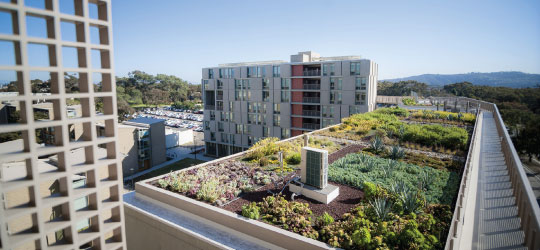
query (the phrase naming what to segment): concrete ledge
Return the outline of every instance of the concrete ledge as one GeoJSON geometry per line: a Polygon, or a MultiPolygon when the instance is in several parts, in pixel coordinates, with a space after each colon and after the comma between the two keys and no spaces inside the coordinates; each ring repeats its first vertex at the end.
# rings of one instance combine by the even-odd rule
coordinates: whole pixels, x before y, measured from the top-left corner
{"type": "Polygon", "coordinates": [[[255,220],[249,219],[244,217],[217,207],[162,189],[139,181],[136,185],[136,193],[161,202],[201,217],[231,229],[286,249],[336,249],[325,243],[299,235],[271,225],[255,220]]]}
{"type": "Polygon", "coordinates": [[[289,186],[289,190],[299,195],[302,195],[325,204],[329,204],[333,200],[339,195],[339,187],[329,184],[323,189],[319,189],[308,185],[301,186],[290,182],[289,186]]]}

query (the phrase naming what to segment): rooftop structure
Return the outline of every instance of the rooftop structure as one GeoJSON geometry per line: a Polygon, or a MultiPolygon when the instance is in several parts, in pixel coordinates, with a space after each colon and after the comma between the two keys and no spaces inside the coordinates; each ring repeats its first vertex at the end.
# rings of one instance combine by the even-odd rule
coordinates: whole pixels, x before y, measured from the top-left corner
{"type": "Polygon", "coordinates": [[[343,221],[354,220],[357,211],[364,211],[362,218],[376,224],[378,220],[387,221],[389,230],[398,221],[422,218],[433,211],[439,211],[434,216],[436,226],[438,242],[432,247],[448,249],[485,249],[515,247],[538,248],[540,214],[530,187],[495,105],[466,98],[452,99],[441,98],[437,101],[450,103],[447,107],[463,113],[450,113],[446,111],[386,109],[345,119],[344,123],[274,143],[266,140],[252,150],[137,183],[135,194],[126,195],[127,224],[135,238],[128,235],[128,247],[141,250],[148,239],[169,231],[168,244],[181,245],[193,248],[227,247],[242,248],[328,249],[333,247],[360,248],[366,244],[382,244],[389,247],[396,247],[376,230],[368,229],[372,242],[362,241],[359,233],[365,234],[362,230],[352,231],[341,223],[331,222],[326,228],[318,219],[325,211],[335,218],[343,221]],[[303,145],[327,150],[329,163],[328,172],[329,182],[340,187],[340,196],[328,204],[319,203],[299,195],[291,195],[286,182],[298,174],[298,161],[290,156],[303,145]],[[405,203],[406,199],[385,202],[397,202],[407,210],[399,219],[382,217],[376,220],[368,209],[384,208],[376,213],[389,216],[381,197],[406,197],[411,192],[421,196],[428,203],[412,209],[414,203],[405,203]],[[295,201],[296,212],[284,215],[284,220],[272,217],[272,209],[295,201]],[[214,184],[219,191],[213,199],[210,193],[191,193],[190,189],[209,190],[208,184],[221,175],[228,176],[227,181],[214,184]],[[275,162],[276,150],[284,151],[286,166],[285,182],[281,181],[281,167],[275,162]],[[425,128],[433,132],[436,126],[440,131],[440,144],[427,147],[437,136],[422,132],[425,128]],[[287,224],[290,218],[305,218],[313,215],[313,221],[306,224],[287,224]],[[363,125],[375,121],[386,130],[374,133],[363,125]],[[352,238],[352,245],[348,245],[348,238],[333,238],[328,236],[338,230],[352,238]],[[191,218],[190,223],[174,220],[175,214],[191,218]],[[363,195],[347,189],[353,186],[363,190],[363,195]],[[314,214],[302,212],[305,202],[314,214]],[[281,193],[284,198],[271,199],[272,193],[281,193]],[[193,224],[198,224],[206,230],[194,229],[193,224]],[[418,139],[423,136],[436,136],[428,140],[418,139]],[[411,211],[418,215],[412,218],[406,215],[411,211]],[[339,217],[346,212],[351,212],[353,216],[339,217]],[[142,235],[136,228],[147,228],[142,235]],[[175,189],[175,180],[183,184],[175,189]],[[195,179],[201,186],[192,186],[195,179]],[[341,207],[353,203],[346,210],[341,207]],[[400,140],[400,145],[389,146],[400,140]],[[270,220],[272,225],[260,221],[270,220]],[[232,187],[238,185],[239,193],[232,187]],[[500,221],[504,224],[490,225],[500,221]],[[476,117],[465,111],[476,113],[476,117]],[[380,187],[369,183],[379,183],[380,187]],[[188,245],[196,241],[198,245],[188,245]],[[382,188],[385,192],[375,191],[382,188]]]}
{"type": "Polygon", "coordinates": [[[10,34],[2,33],[0,39],[11,45],[12,51],[4,50],[1,54],[12,53],[14,60],[13,65],[2,65],[1,70],[13,73],[16,79],[10,86],[12,93],[0,95],[0,103],[18,103],[16,110],[0,126],[1,143],[17,142],[22,146],[14,147],[1,146],[0,161],[0,194],[2,201],[0,208],[0,249],[126,249],[121,189],[122,184],[119,160],[117,156],[117,114],[113,64],[111,5],[110,0],[73,0],[73,9],[60,8],[59,0],[44,0],[41,8],[30,1],[14,0],[0,2],[0,11],[10,16],[10,34]],[[50,79],[42,83],[47,86],[37,90],[32,86],[31,77],[35,71],[48,72],[50,79]],[[64,75],[68,72],[78,72],[77,92],[68,92],[64,75]],[[37,20],[44,25],[38,28],[45,33],[45,37],[35,37],[29,29],[29,20],[37,20]],[[80,116],[70,116],[69,103],[80,102],[80,116]],[[97,137],[95,127],[96,121],[105,124],[104,133],[97,137]],[[73,137],[72,125],[80,126],[82,133],[73,137]],[[44,58],[45,63],[38,65],[32,63],[37,59],[44,58]],[[100,88],[94,88],[95,79],[101,79],[100,88]],[[89,9],[97,10],[97,16],[91,18],[89,9]],[[90,41],[90,33],[98,35],[99,39],[90,41]],[[48,118],[37,116],[43,111],[49,114],[48,118]],[[76,65],[67,65],[73,55],[76,65]]]}
{"type": "Polygon", "coordinates": [[[341,119],[352,114],[372,111],[375,106],[378,68],[375,62],[355,56],[322,57],[317,53],[309,51],[291,55],[291,62],[275,61],[249,62],[221,64],[217,67],[203,68],[202,73],[204,112],[204,126],[206,154],[213,156],[224,156],[244,150],[263,138],[274,137],[283,139],[339,123],[341,119]]]}

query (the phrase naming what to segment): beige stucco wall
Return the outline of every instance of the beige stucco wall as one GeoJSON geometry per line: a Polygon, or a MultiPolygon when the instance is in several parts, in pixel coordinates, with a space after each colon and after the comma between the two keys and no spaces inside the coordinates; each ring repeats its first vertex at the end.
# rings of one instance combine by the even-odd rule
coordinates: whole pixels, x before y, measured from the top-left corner
{"type": "Polygon", "coordinates": [[[120,126],[118,129],[118,136],[119,140],[118,147],[119,155],[122,159],[122,170],[124,176],[128,176],[138,171],[138,147],[135,140],[134,133],[135,127],[124,127],[120,126]],[[130,171],[130,167],[134,169],[134,172],[130,171]]]}
{"type": "Polygon", "coordinates": [[[147,250],[152,249],[169,250],[186,249],[184,250],[197,249],[224,249],[208,242],[198,239],[191,234],[178,229],[178,227],[169,224],[152,218],[128,205],[124,205],[124,210],[125,216],[127,249],[132,250],[147,250]]]}

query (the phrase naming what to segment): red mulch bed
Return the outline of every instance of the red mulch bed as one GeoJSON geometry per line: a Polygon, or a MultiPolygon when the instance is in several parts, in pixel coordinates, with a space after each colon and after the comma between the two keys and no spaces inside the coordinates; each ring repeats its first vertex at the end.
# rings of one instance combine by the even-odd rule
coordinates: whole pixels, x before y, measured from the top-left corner
{"type": "MultiPolygon", "coordinates": [[[[315,216],[319,216],[326,212],[336,219],[341,218],[343,214],[348,212],[358,204],[363,199],[363,193],[361,190],[344,185],[331,182],[331,184],[339,187],[339,196],[329,204],[327,205],[303,196],[295,197],[295,201],[308,203],[310,208],[315,216]]],[[[222,207],[222,208],[241,215],[242,206],[252,202],[259,202],[271,194],[266,191],[270,190],[275,193],[279,192],[283,186],[283,184],[279,185],[279,189],[274,189],[274,184],[272,183],[261,188],[251,193],[247,193],[236,200],[222,207]]],[[[283,193],[286,200],[291,200],[291,193],[286,187],[283,193]]],[[[292,174],[285,178],[287,181],[291,178],[292,174]]]]}
{"type": "Polygon", "coordinates": [[[345,147],[333,153],[328,156],[328,164],[332,164],[335,161],[341,158],[350,153],[356,153],[362,151],[362,149],[366,146],[364,146],[357,144],[352,144],[350,145],[345,147]]]}

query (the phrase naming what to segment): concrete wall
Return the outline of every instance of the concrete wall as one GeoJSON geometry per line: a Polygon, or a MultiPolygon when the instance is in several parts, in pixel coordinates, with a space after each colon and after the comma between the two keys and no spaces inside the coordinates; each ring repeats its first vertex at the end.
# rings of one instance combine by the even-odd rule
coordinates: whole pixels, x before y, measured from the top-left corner
{"type": "Polygon", "coordinates": [[[118,133],[119,143],[118,144],[119,156],[122,157],[122,171],[124,176],[128,176],[138,171],[139,168],[138,163],[138,146],[135,140],[135,134],[136,132],[134,127],[129,127],[120,126],[118,129],[118,133]],[[129,170],[133,167],[133,171],[129,170]]]}
{"type": "Polygon", "coordinates": [[[174,129],[166,129],[165,132],[166,136],[165,137],[166,144],[166,148],[170,148],[193,142],[193,131],[188,129],[189,130],[184,130],[182,131],[174,129]]]}
{"type": "Polygon", "coordinates": [[[223,249],[204,240],[199,239],[192,233],[181,230],[176,226],[157,220],[151,216],[131,207],[131,206],[124,206],[126,233],[127,249],[134,250],[143,250],[158,249],[162,250],[193,249],[223,249]]]}
{"type": "Polygon", "coordinates": [[[151,150],[152,158],[152,163],[151,161],[152,167],[162,163],[166,161],[166,146],[165,131],[165,127],[164,122],[157,122],[159,123],[154,123],[150,125],[151,150]]]}

